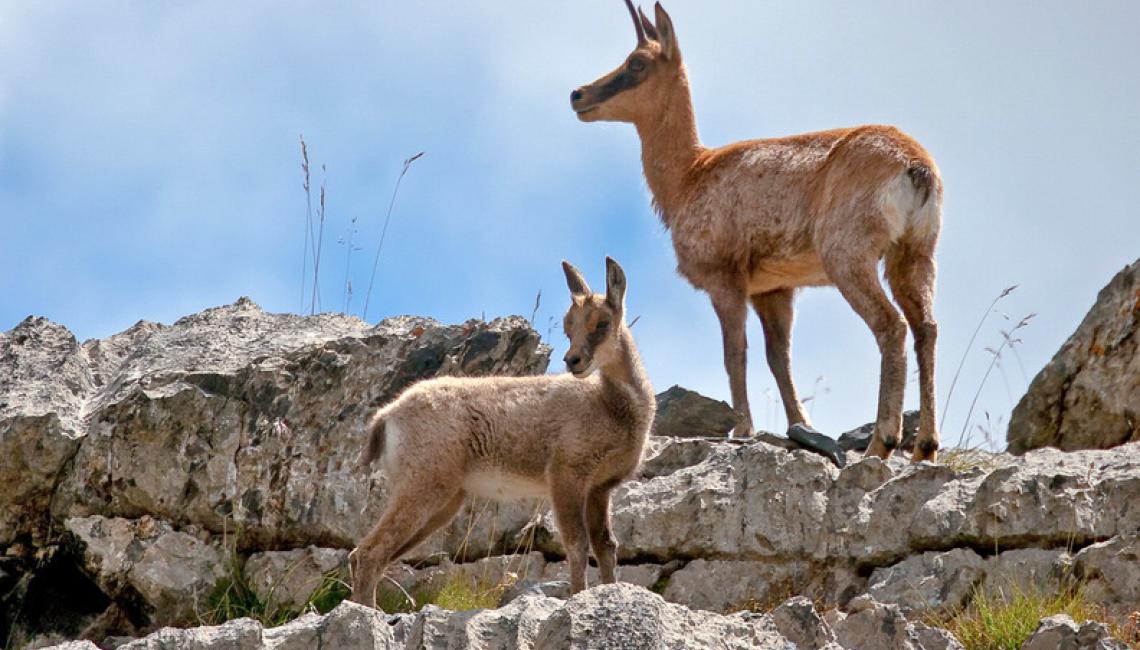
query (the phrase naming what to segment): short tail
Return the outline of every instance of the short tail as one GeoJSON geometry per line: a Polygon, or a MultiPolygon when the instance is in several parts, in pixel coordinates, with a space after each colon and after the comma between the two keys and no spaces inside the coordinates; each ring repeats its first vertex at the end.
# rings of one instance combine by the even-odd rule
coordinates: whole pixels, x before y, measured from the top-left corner
{"type": "Polygon", "coordinates": [[[919,207],[924,206],[929,200],[937,184],[937,180],[932,169],[924,163],[915,161],[911,163],[907,171],[912,183],[917,191],[922,194],[922,200],[919,207]]]}
{"type": "Polygon", "coordinates": [[[366,468],[372,465],[376,459],[380,457],[384,452],[386,435],[385,434],[385,420],[381,417],[377,416],[373,421],[370,427],[367,444],[360,460],[360,467],[366,468]]]}

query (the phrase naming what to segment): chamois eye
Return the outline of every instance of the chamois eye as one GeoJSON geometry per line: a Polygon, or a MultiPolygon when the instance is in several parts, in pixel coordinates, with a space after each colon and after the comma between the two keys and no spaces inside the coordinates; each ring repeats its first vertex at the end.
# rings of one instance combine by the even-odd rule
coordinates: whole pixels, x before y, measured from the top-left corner
{"type": "Polygon", "coordinates": [[[632,59],[628,67],[631,72],[639,72],[643,70],[645,66],[644,62],[639,59],[632,59]]]}
{"type": "Polygon", "coordinates": [[[604,331],[605,330],[609,327],[610,323],[605,321],[601,321],[603,322],[599,322],[596,326],[596,330],[604,331]]]}

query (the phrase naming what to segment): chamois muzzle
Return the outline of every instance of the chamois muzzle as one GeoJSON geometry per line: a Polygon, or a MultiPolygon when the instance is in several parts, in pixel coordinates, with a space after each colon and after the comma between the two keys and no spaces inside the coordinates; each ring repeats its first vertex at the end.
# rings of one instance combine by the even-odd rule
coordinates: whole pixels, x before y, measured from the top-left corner
{"type": "Polygon", "coordinates": [[[597,108],[597,103],[586,99],[586,94],[581,87],[573,91],[570,96],[571,102],[571,107],[580,119],[587,119],[583,117],[597,108]]]}
{"type": "Polygon", "coordinates": [[[572,355],[568,353],[564,358],[564,361],[568,370],[573,373],[576,373],[580,371],[580,366],[582,359],[580,355],[572,355]]]}

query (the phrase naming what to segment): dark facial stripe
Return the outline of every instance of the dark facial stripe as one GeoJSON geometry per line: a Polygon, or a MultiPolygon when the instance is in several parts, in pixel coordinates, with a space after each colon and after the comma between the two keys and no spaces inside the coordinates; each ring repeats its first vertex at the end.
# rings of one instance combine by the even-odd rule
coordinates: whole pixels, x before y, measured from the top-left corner
{"type": "Polygon", "coordinates": [[[623,70],[608,82],[599,88],[596,97],[597,104],[603,102],[619,93],[635,87],[644,80],[644,75],[637,75],[627,70],[623,70]]]}
{"type": "Polygon", "coordinates": [[[608,328],[597,328],[588,334],[587,339],[587,347],[591,353],[604,341],[608,331],[608,328]]]}

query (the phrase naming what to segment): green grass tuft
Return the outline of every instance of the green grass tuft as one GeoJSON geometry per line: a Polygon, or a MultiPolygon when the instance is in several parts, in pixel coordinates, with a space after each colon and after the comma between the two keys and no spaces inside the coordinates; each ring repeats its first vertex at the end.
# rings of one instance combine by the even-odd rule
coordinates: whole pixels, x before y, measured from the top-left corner
{"type": "Polygon", "coordinates": [[[1048,589],[1042,586],[1011,587],[1001,590],[975,589],[970,605],[945,615],[929,617],[926,623],[947,629],[959,639],[967,650],[1018,650],[1036,629],[1042,618],[1058,614],[1066,614],[1079,623],[1092,619],[1106,622],[1115,635],[1121,633],[1120,627],[1113,621],[1107,619],[1103,608],[1089,600],[1082,585],[1078,584],[1058,589],[1048,589]]]}
{"type": "Polygon", "coordinates": [[[497,607],[499,599],[508,585],[500,585],[472,584],[465,580],[455,580],[445,583],[434,600],[435,604],[445,609],[456,611],[461,611],[473,609],[488,609],[497,607]]]}
{"type": "Polygon", "coordinates": [[[939,451],[938,464],[946,466],[957,473],[961,473],[976,469],[987,471],[994,469],[1000,464],[999,457],[994,454],[978,449],[949,448],[939,451]]]}

